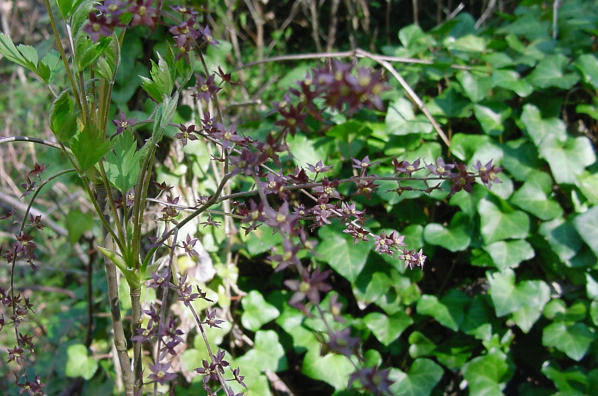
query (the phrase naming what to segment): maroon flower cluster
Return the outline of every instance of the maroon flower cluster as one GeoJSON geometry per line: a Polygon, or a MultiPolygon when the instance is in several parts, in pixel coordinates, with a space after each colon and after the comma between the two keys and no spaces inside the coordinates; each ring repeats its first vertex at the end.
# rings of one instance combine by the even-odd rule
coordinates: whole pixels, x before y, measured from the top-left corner
{"type": "Polygon", "coordinates": [[[308,130],[304,120],[309,114],[319,120],[323,119],[314,101],[322,99],[328,108],[340,112],[351,115],[363,107],[382,109],[382,101],[379,95],[388,88],[381,73],[370,68],[359,68],[355,71],[354,65],[333,60],[330,66],[325,66],[315,69],[303,80],[298,82],[299,88],[291,88],[283,101],[274,104],[276,110],[283,118],[275,123],[282,127],[291,134],[295,134],[296,130],[308,130]]]}
{"type": "Polygon", "coordinates": [[[93,42],[97,42],[101,37],[106,37],[111,35],[115,28],[124,27],[128,25],[133,27],[141,25],[153,28],[156,24],[160,13],[159,9],[154,6],[155,0],[131,0],[127,1],[113,0],[105,0],[97,5],[95,9],[90,12],[87,22],[83,29],[90,37],[93,42]],[[126,25],[123,21],[128,20],[127,16],[132,19],[126,25]]]}

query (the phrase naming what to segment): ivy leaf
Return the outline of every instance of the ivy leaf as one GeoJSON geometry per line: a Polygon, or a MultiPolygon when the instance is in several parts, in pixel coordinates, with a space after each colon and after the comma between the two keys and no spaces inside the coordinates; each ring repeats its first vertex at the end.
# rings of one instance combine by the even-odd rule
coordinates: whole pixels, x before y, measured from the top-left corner
{"type": "Polygon", "coordinates": [[[511,109],[507,105],[496,103],[482,105],[478,104],[473,105],[474,115],[482,127],[483,131],[487,134],[493,136],[501,135],[504,131],[504,125],[505,121],[511,114],[511,109]]]}
{"type": "Polygon", "coordinates": [[[588,383],[588,376],[579,366],[575,366],[565,369],[560,368],[555,362],[550,361],[549,364],[543,365],[541,372],[552,381],[562,395],[581,396],[593,394],[587,390],[588,383]]]}
{"type": "Polygon", "coordinates": [[[511,268],[516,268],[523,261],[531,259],[535,256],[535,252],[532,246],[526,240],[516,240],[514,241],[499,241],[483,247],[484,249],[491,257],[495,266],[501,271],[511,268]]]}
{"type": "Polygon", "coordinates": [[[317,247],[317,257],[331,266],[334,270],[352,283],[354,283],[365,265],[370,251],[372,247],[372,243],[363,243],[355,244],[351,238],[329,227],[324,227],[319,230],[319,236],[323,242],[317,247]]]}
{"type": "Polygon", "coordinates": [[[529,217],[523,212],[514,210],[505,204],[501,209],[496,204],[486,199],[482,199],[478,204],[478,212],[480,216],[480,223],[481,233],[485,243],[486,244],[509,238],[523,238],[527,237],[529,229],[529,217]]]}
{"type": "Polygon", "coordinates": [[[541,147],[546,137],[555,138],[560,141],[565,141],[567,138],[566,126],[562,120],[555,118],[547,118],[543,119],[539,109],[535,106],[531,104],[527,104],[523,107],[523,111],[520,118],[521,122],[524,124],[526,132],[537,147],[541,147]]]}
{"type": "Polygon", "coordinates": [[[463,118],[469,116],[469,112],[470,108],[469,102],[454,89],[450,88],[445,90],[442,94],[434,98],[434,102],[438,107],[442,111],[443,115],[449,118],[463,118]]]}
{"type": "Polygon", "coordinates": [[[347,387],[350,375],[355,369],[348,358],[343,355],[333,353],[329,353],[323,356],[320,355],[320,349],[318,347],[308,350],[303,360],[303,364],[301,372],[308,377],[326,382],[337,390],[343,390],[347,387]]]}
{"type": "Polygon", "coordinates": [[[579,234],[584,241],[588,244],[596,256],[598,256],[598,206],[595,206],[586,212],[577,216],[574,220],[575,229],[579,232],[579,234]]]}
{"type": "Polygon", "coordinates": [[[544,307],[550,298],[550,290],[548,286],[545,282],[538,280],[531,280],[520,282],[515,285],[515,274],[510,268],[502,272],[497,272],[493,274],[488,274],[488,278],[490,286],[490,295],[494,305],[497,317],[501,317],[514,312],[515,314],[513,318],[518,326],[526,333],[528,332],[539,317],[544,307]]]}
{"type": "Polygon", "coordinates": [[[598,58],[592,54],[584,54],[579,57],[575,63],[575,66],[581,71],[583,78],[584,82],[590,84],[596,89],[598,89],[598,58]]]}
{"type": "Polygon", "coordinates": [[[413,105],[406,98],[400,97],[390,104],[387,111],[385,120],[386,132],[393,135],[403,135],[415,133],[428,133],[432,132],[432,126],[426,118],[420,115],[416,116],[413,110],[413,105]]]}
{"type": "Polygon", "coordinates": [[[432,295],[422,295],[418,301],[416,308],[418,314],[432,316],[438,322],[444,326],[449,328],[454,331],[458,331],[464,319],[465,309],[470,300],[463,292],[452,289],[439,301],[437,297],[432,295]]]}
{"type": "Polygon", "coordinates": [[[241,365],[241,369],[243,373],[243,366],[249,366],[255,369],[262,371],[270,370],[275,372],[287,369],[287,363],[284,350],[279,341],[278,334],[272,330],[266,331],[257,331],[255,336],[254,347],[235,361],[241,365]]]}
{"type": "Polygon", "coordinates": [[[437,245],[453,252],[462,251],[466,249],[469,245],[471,240],[471,227],[469,219],[467,215],[463,213],[457,213],[452,219],[449,228],[447,228],[437,223],[431,223],[426,226],[424,230],[424,239],[429,243],[433,245],[437,245]]]}
{"type": "Polygon", "coordinates": [[[548,198],[548,194],[552,191],[552,181],[550,176],[543,172],[535,172],[529,174],[527,180],[521,188],[517,190],[510,200],[512,203],[543,220],[549,220],[562,215],[563,211],[559,204],[555,201],[548,198]]]}
{"type": "Polygon", "coordinates": [[[560,54],[545,56],[527,78],[535,87],[542,88],[555,87],[567,90],[577,83],[579,76],[573,73],[565,74],[563,71],[570,60],[565,55],[560,54]]]}
{"type": "Polygon", "coordinates": [[[496,86],[513,91],[520,97],[526,97],[530,95],[534,91],[533,86],[523,79],[520,76],[516,71],[510,70],[494,70],[492,76],[493,85],[496,86]]]}
{"type": "Polygon", "coordinates": [[[550,137],[545,140],[540,147],[540,154],[548,163],[556,182],[560,184],[565,183],[575,184],[578,176],[581,175],[585,167],[594,163],[596,159],[590,140],[586,137],[568,138],[564,143],[553,137],[550,137]]]}
{"type": "Polygon", "coordinates": [[[508,366],[505,358],[497,353],[492,353],[487,355],[477,357],[468,362],[463,369],[463,375],[468,384],[469,394],[474,395],[495,396],[503,396],[502,390],[507,380],[508,366]]]}
{"type": "Polygon", "coordinates": [[[501,162],[504,168],[515,178],[520,181],[526,181],[530,173],[531,173],[542,167],[542,161],[538,157],[537,151],[533,144],[527,139],[521,139],[508,141],[503,147],[504,156],[501,162]]]}
{"type": "Polygon", "coordinates": [[[280,313],[276,307],[266,302],[260,292],[256,290],[251,290],[241,301],[244,310],[241,319],[243,326],[247,329],[254,331],[258,330],[263,325],[278,317],[279,313],[280,313]]]}
{"type": "Polygon", "coordinates": [[[481,101],[486,98],[491,89],[493,84],[492,79],[486,76],[475,76],[471,73],[467,71],[463,71],[458,73],[457,77],[466,95],[472,102],[476,103],[481,101]]]}
{"type": "Polygon", "coordinates": [[[441,366],[429,359],[422,358],[414,360],[407,374],[397,369],[391,369],[390,379],[395,381],[390,388],[392,394],[398,396],[426,396],[430,394],[443,375],[444,371],[441,366]]]}
{"type": "Polygon", "coordinates": [[[126,194],[128,190],[136,184],[141,165],[141,151],[136,151],[137,144],[132,132],[125,131],[114,139],[114,145],[113,150],[106,155],[106,159],[105,170],[109,180],[121,193],[126,194]]]}
{"type": "Polygon", "coordinates": [[[573,223],[562,218],[558,218],[548,222],[542,223],[539,228],[539,234],[543,236],[549,244],[554,253],[556,253],[562,262],[571,267],[571,260],[579,251],[583,243],[573,223]]]}
{"type": "Polygon", "coordinates": [[[422,333],[418,331],[413,331],[409,336],[408,340],[409,348],[409,353],[412,358],[416,358],[429,355],[436,348],[436,344],[422,333]]]}
{"type": "Polygon", "coordinates": [[[90,380],[98,369],[98,361],[92,357],[88,356],[87,348],[81,344],[75,344],[69,346],[67,350],[67,355],[68,355],[65,372],[68,377],[82,377],[86,380],[90,380]]]}
{"type": "Polygon", "coordinates": [[[406,328],[413,323],[413,319],[401,310],[394,315],[390,316],[377,312],[373,312],[365,316],[364,321],[366,325],[374,334],[379,341],[386,346],[387,346],[397,339],[406,328]]]}
{"type": "Polygon", "coordinates": [[[564,353],[573,360],[580,361],[585,355],[590,345],[596,337],[594,331],[586,326],[585,324],[580,322],[570,325],[563,322],[556,322],[545,327],[543,331],[542,342],[544,346],[550,347],[554,347],[564,353]]]}

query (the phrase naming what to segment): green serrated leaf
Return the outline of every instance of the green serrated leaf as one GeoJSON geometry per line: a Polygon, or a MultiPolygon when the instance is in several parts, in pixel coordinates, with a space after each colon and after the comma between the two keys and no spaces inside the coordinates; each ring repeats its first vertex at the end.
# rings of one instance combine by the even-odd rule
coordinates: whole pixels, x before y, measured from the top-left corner
{"type": "Polygon", "coordinates": [[[482,199],[478,204],[478,212],[480,216],[480,226],[482,236],[486,245],[502,240],[512,238],[526,238],[529,231],[529,217],[523,212],[514,210],[504,205],[502,209],[492,202],[486,199],[482,199]]]}
{"type": "Polygon", "coordinates": [[[81,344],[76,344],[68,346],[67,350],[67,355],[68,355],[65,372],[68,377],[82,377],[86,380],[91,379],[97,370],[98,366],[97,360],[92,357],[88,356],[87,348],[81,344]]]}
{"type": "Polygon", "coordinates": [[[74,137],[71,145],[71,149],[79,165],[80,170],[84,172],[94,166],[111,148],[111,141],[104,138],[93,126],[87,125],[83,131],[80,131],[78,135],[74,137]]]}
{"type": "Polygon", "coordinates": [[[256,290],[252,290],[241,300],[244,311],[240,320],[245,328],[255,332],[265,324],[276,318],[280,313],[276,307],[266,302],[260,292],[256,290]]]}
{"type": "Polygon", "coordinates": [[[324,227],[319,230],[319,235],[322,241],[317,248],[317,258],[325,262],[337,272],[352,283],[356,280],[365,265],[367,258],[372,247],[372,243],[363,243],[355,244],[351,238],[344,234],[329,227],[324,227]]]}
{"type": "Polygon", "coordinates": [[[544,346],[556,348],[574,360],[579,361],[584,357],[588,350],[590,345],[596,337],[593,329],[589,328],[583,323],[577,323],[570,325],[563,322],[556,322],[545,327],[543,331],[542,342],[544,346]]]}
{"type": "Polygon", "coordinates": [[[83,35],[77,37],[76,48],[76,59],[77,71],[82,72],[95,62],[104,52],[109,46],[113,38],[110,36],[106,37],[102,37],[99,41],[94,43],[90,39],[83,35]]]}
{"type": "Polygon", "coordinates": [[[395,314],[390,316],[377,312],[373,312],[365,316],[364,321],[366,325],[374,334],[379,341],[386,346],[387,346],[397,339],[406,328],[413,323],[413,319],[401,310],[395,314]]]}
{"type": "Polygon", "coordinates": [[[448,228],[436,223],[427,224],[424,230],[424,238],[428,243],[442,247],[453,252],[465,250],[469,246],[471,239],[471,225],[468,216],[463,213],[457,213],[451,220],[450,226],[448,228]]]}
{"type": "Polygon", "coordinates": [[[141,151],[137,151],[137,143],[131,131],[125,131],[113,140],[113,149],[106,155],[105,170],[109,180],[123,195],[127,193],[129,189],[133,187],[136,183],[141,166],[141,151]]]}
{"type": "Polygon", "coordinates": [[[70,142],[72,138],[76,134],[78,129],[77,122],[77,113],[75,110],[75,106],[69,92],[64,90],[52,104],[50,112],[50,128],[54,133],[58,141],[70,148],[70,142]]]}
{"type": "Polygon", "coordinates": [[[140,76],[142,81],[141,86],[155,101],[159,103],[163,101],[165,97],[169,97],[171,94],[174,87],[174,83],[169,66],[161,56],[158,52],[158,61],[157,65],[152,59],[150,73],[151,78],[140,76]]]}

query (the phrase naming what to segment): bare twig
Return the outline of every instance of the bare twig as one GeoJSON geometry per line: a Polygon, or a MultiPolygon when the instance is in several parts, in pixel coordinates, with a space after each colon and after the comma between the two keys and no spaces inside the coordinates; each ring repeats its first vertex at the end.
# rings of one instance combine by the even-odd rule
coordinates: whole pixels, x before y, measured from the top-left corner
{"type": "Polygon", "coordinates": [[[481,26],[482,26],[492,13],[496,5],[497,0],[489,0],[488,6],[486,8],[479,19],[476,22],[474,26],[476,30],[477,29],[481,26]]]}
{"type": "Polygon", "coordinates": [[[554,0],[553,5],[553,18],[552,22],[553,26],[553,39],[557,40],[558,32],[558,10],[560,6],[560,0],[554,0]]]}
{"type": "Polygon", "coordinates": [[[317,4],[317,0],[309,0],[309,6],[312,25],[312,38],[318,52],[322,52],[322,48],[319,37],[319,29],[317,4]]]}
{"type": "Polygon", "coordinates": [[[330,11],[330,19],[327,39],[326,50],[327,52],[331,52],[334,46],[336,35],[338,20],[337,13],[340,0],[332,0],[330,11]]]}
{"type": "MultiPolygon", "coordinates": [[[[238,70],[250,67],[264,63],[268,63],[286,61],[291,61],[315,59],[332,58],[361,57],[366,57],[363,53],[364,51],[358,48],[354,51],[330,52],[287,55],[278,56],[267,58],[257,61],[246,63],[234,70],[238,70]]],[[[428,60],[413,58],[388,56],[375,54],[375,56],[379,59],[384,61],[409,64],[433,65],[435,62],[432,60],[428,60]]],[[[463,65],[454,64],[449,67],[456,69],[463,70],[471,70],[471,67],[463,65]]]]}
{"type": "Polygon", "coordinates": [[[413,22],[415,25],[419,25],[419,17],[418,0],[412,0],[413,14],[413,22]]]}
{"type": "Polygon", "coordinates": [[[377,62],[390,72],[399,83],[412,101],[422,112],[430,122],[439,136],[448,147],[450,147],[450,142],[438,123],[431,114],[423,102],[398,72],[394,68],[390,63],[373,54],[370,54],[362,50],[359,51],[363,53],[363,55],[377,62]]]}

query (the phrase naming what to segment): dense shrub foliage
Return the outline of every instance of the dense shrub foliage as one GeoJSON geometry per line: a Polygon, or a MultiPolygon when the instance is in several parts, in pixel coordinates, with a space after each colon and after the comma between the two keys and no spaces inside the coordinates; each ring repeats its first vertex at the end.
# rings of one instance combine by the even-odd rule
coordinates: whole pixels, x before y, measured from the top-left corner
{"type": "Polygon", "coordinates": [[[41,6],[56,37],[31,46],[14,44],[9,34],[0,34],[0,54],[21,69],[7,65],[0,73],[20,73],[23,85],[2,96],[1,108],[15,107],[15,116],[1,140],[3,168],[0,286],[0,384],[7,394],[248,394],[422,395],[437,394],[598,394],[598,168],[595,151],[598,134],[597,1],[571,0],[563,3],[532,0],[486,9],[444,13],[439,5],[435,28],[386,23],[386,38],[374,23],[399,2],[288,2],[203,2],[197,7],[177,1],[55,0],[41,6]],[[295,45],[286,38],[313,48],[313,54],[285,56],[295,45]],[[42,85],[49,87],[51,105],[44,110],[42,85]],[[12,162],[15,150],[30,162],[12,162]],[[50,133],[42,133],[39,118],[49,125],[50,133]]]}

